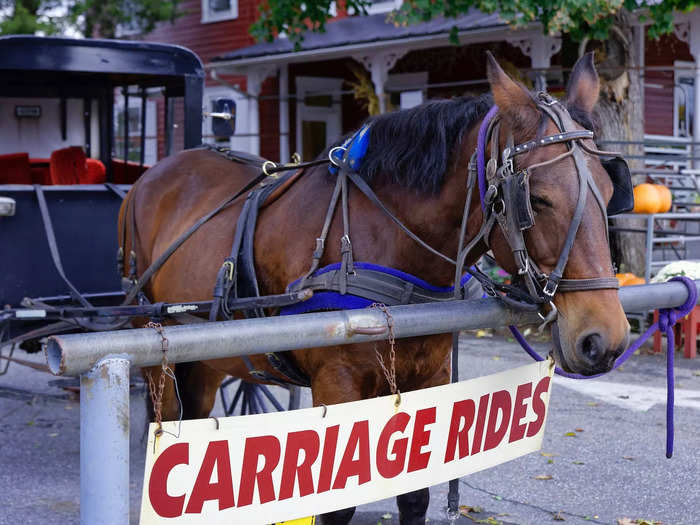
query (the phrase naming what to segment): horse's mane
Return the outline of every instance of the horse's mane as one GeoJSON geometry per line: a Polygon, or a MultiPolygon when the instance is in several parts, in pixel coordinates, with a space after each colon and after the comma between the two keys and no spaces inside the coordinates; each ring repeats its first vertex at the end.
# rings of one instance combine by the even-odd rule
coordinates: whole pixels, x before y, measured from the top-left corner
{"type": "Polygon", "coordinates": [[[476,97],[462,97],[451,99],[430,101],[410,109],[379,115],[368,120],[371,124],[368,148],[358,173],[368,181],[375,180],[382,176],[391,177],[393,181],[401,186],[415,188],[423,192],[436,193],[441,187],[453,150],[465,132],[487,113],[493,102],[491,95],[487,94],[476,97]]]}
{"type": "MultiPolygon", "coordinates": [[[[441,187],[456,145],[467,131],[486,114],[494,102],[491,93],[478,96],[469,96],[447,99],[432,100],[413,108],[384,114],[368,119],[371,124],[368,147],[358,172],[366,180],[382,183],[380,177],[404,187],[413,188],[426,193],[436,194],[441,187]]],[[[597,130],[597,124],[592,116],[573,105],[567,105],[573,119],[587,129],[597,130]]],[[[540,128],[536,133],[540,136],[548,118],[544,112],[538,112],[540,117],[529,124],[535,129],[540,128]]],[[[342,144],[344,138],[331,147],[342,144]]],[[[322,155],[327,157],[328,149],[322,155]]]]}

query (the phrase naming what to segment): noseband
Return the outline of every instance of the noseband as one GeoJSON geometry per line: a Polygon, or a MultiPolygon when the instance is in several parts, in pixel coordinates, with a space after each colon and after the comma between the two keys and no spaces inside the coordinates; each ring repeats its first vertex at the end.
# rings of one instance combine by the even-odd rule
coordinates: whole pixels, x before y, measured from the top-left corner
{"type": "Polygon", "coordinates": [[[600,151],[585,144],[583,140],[593,140],[593,131],[578,129],[565,107],[547,93],[539,92],[535,99],[538,108],[554,122],[558,129],[558,133],[515,145],[512,133],[508,132],[505,147],[500,151],[499,138],[501,120],[496,106],[492,107],[482,122],[478,138],[477,149],[469,163],[468,196],[463,219],[461,240],[464,236],[472,189],[477,178],[484,217],[479,233],[464,248],[460,245],[456,275],[461,275],[467,257],[480,240],[488,246],[494,225],[498,224],[513,255],[517,270],[516,279],[520,286],[499,285],[477,269],[477,277],[488,294],[502,297],[497,291],[506,292],[505,300],[513,306],[526,309],[538,310],[543,305],[551,305],[553,314],[557,313],[552,301],[557,290],[563,292],[620,288],[615,277],[564,279],[563,274],[577,233],[583,218],[588,191],[592,193],[603,216],[607,236],[607,215],[628,211],[633,204],[629,171],[624,161],[618,153],[600,151]],[[578,177],[579,187],[577,202],[564,244],[554,269],[548,274],[542,271],[528,253],[523,232],[534,226],[535,220],[530,201],[530,178],[532,170],[557,163],[569,157],[573,159],[578,177]],[[612,174],[615,191],[611,204],[615,203],[614,209],[606,205],[586,162],[585,154],[615,157],[616,166],[624,166],[621,172],[622,190],[612,174]],[[565,144],[568,151],[549,160],[528,166],[517,166],[517,157],[538,148],[552,144],[565,144]],[[486,149],[490,141],[490,159],[485,163],[486,149]]]}

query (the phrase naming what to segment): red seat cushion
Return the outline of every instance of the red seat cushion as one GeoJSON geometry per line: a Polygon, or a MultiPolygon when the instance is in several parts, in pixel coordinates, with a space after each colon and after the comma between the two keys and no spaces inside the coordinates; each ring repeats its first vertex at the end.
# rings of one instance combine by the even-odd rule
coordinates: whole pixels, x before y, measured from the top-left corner
{"type": "Polygon", "coordinates": [[[67,184],[80,184],[82,180],[86,178],[87,174],[86,155],[82,148],[76,146],[53,151],[50,160],[50,174],[51,182],[56,185],[67,184]]]}
{"type": "Polygon", "coordinates": [[[0,184],[32,184],[29,157],[28,153],[15,153],[11,154],[0,155],[0,184]]]}
{"type": "Polygon", "coordinates": [[[87,168],[85,178],[80,180],[82,184],[101,184],[106,182],[106,169],[103,163],[99,159],[86,158],[87,168]]]}

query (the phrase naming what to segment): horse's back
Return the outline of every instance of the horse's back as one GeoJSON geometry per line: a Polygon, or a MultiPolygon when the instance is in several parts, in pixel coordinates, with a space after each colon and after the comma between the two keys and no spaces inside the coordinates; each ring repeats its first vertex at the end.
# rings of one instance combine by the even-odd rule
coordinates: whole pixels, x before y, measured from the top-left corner
{"type": "MultiPolygon", "coordinates": [[[[258,173],[256,168],[233,162],[209,150],[197,149],[184,151],[162,160],[145,172],[129,193],[120,213],[120,226],[128,229],[126,250],[130,250],[132,223],[135,230],[135,250],[139,275],[191,226],[228,197],[232,196],[258,173]]],[[[152,300],[161,301],[203,300],[210,298],[216,272],[231,247],[235,225],[243,202],[236,202],[203,224],[168,260],[154,277],[148,290],[152,300]]]]}

